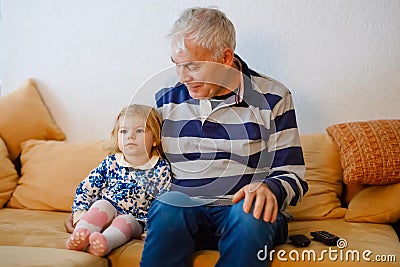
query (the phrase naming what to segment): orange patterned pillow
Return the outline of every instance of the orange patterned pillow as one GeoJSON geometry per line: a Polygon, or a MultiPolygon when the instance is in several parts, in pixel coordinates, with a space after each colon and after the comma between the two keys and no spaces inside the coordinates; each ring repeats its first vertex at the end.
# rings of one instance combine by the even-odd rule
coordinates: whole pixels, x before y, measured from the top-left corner
{"type": "Polygon", "coordinates": [[[343,181],[347,184],[354,184],[358,183],[362,184],[379,185],[391,184],[400,182],[400,120],[375,120],[373,121],[343,123],[330,126],[327,129],[328,134],[331,135],[338,145],[343,169],[343,181]]]}

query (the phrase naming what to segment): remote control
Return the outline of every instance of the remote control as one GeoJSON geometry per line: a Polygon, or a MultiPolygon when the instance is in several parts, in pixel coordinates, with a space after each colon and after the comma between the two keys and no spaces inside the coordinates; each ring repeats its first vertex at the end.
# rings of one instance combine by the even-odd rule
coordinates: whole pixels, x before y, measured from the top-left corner
{"type": "Polygon", "coordinates": [[[311,239],[306,236],[302,234],[295,234],[297,235],[293,235],[289,236],[289,238],[292,242],[293,245],[297,247],[304,247],[308,246],[311,242],[311,239]]]}
{"type": "Polygon", "coordinates": [[[310,232],[310,235],[315,238],[314,239],[323,243],[329,246],[332,246],[337,245],[337,241],[341,238],[339,237],[326,231],[313,231],[315,232],[310,232]]]}

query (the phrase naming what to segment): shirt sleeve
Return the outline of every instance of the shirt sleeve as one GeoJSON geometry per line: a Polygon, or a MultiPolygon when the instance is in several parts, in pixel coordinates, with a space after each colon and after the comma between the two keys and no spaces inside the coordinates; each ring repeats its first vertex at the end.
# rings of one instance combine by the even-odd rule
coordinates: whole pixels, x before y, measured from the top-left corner
{"type": "Polygon", "coordinates": [[[151,193],[154,199],[155,198],[164,193],[168,191],[169,191],[171,184],[172,179],[172,175],[169,163],[166,160],[162,159],[162,163],[158,165],[157,169],[155,171],[158,173],[157,178],[155,184],[151,193]]]}
{"type": "Polygon", "coordinates": [[[107,183],[106,170],[107,170],[108,160],[106,159],[101,163],[94,169],[91,172],[77,187],[72,207],[72,212],[74,213],[79,210],[83,210],[87,211],[93,203],[97,200],[101,199],[102,190],[106,187],[107,183]]]}
{"type": "Polygon", "coordinates": [[[308,190],[308,186],[305,177],[305,166],[303,156],[292,98],[289,91],[273,108],[271,114],[271,120],[275,126],[267,142],[269,153],[273,153],[273,158],[271,167],[271,171],[264,181],[275,194],[280,210],[285,210],[290,205],[295,206],[301,200],[303,196],[308,190]]]}
{"type": "Polygon", "coordinates": [[[165,162],[165,165],[161,168],[161,172],[160,177],[161,181],[157,195],[158,196],[164,193],[169,191],[171,186],[172,178],[172,174],[171,169],[169,163],[165,162]]]}

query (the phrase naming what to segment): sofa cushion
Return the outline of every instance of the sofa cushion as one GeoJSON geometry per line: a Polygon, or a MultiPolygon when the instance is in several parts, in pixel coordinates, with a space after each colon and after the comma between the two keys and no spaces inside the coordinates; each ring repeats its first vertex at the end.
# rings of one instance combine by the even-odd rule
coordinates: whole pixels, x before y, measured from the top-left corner
{"type": "Polygon", "coordinates": [[[7,148],[3,140],[0,137],[0,208],[10,199],[12,193],[17,185],[18,177],[17,171],[15,169],[14,165],[11,161],[8,154],[7,148]]]}
{"type": "Polygon", "coordinates": [[[106,145],[106,141],[102,141],[81,143],[70,143],[59,141],[30,140],[22,144],[21,162],[22,166],[21,171],[22,175],[14,192],[8,204],[8,207],[44,210],[71,211],[71,207],[77,185],[105,158],[109,150],[106,145]]]}
{"type": "Polygon", "coordinates": [[[340,153],[342,166],[344,170],[343,175],[343,179],[346,184],[359,183],[363,184],[380,185],[390,184],[400,182],[400,120],[373,120],[375,121],[342,123],[330,126],[327,129],[328,134],[332,136],[338,145],[340,153]]]}
{"type": "Polygon", "coordinates": [[[36,83],[32,80],[27,80],[22,86],[15,91],[7,95],[0,97],[0,135],[6,143],[11,159],[15,160],[18,156],[21,150],[20,145],[22,142],[30,139],[53,140],[64,140],[66,137],[62,130],[57,126],[45,105],[37,88],[36,83]]]}
{"type": "Polygon", "coordinates": [[[289,235],[298,234],[304,234],[310,237],[310,231],[325,230],[334,234],[343,239],[340,248],[336,246],[329,247],[320,242],[312,240],[310,246],[303,248],[299,248],[295,247],[291,244],[282,245],[274,248],[275,251],[274,256],[279,255],[279,250],[284,250],[286,254],[281,253],[280,255],[285,261],[275,258],[270,267],[286,266],[295,267],[336,267],[340,266],[351,267],[378,267],[399,266],[400,244],[394,230],[390,225],[386,224],[364,223],[348,222],[343,219],[335,219],[331,220],[295,221],[289,223],[289,235]],[[315,254],[303,254],[304,249],[309,252],[314,250],[315,254]],[[314,260],[308,260],[308,256],[315,256],[314,260]],[[306,256],[305,260],[301,260],[302,255],[306,256]],[[290,253],[294,250],[300,253],[290,253]],[[300,259],[296,258],[299,254],[300,259]],[[369,249],[371,254],[367,253],[369,249]],[[393,255],[396,257],[394,260],[393,255]],[[357,255],[359,256],[357,261],[357,255]]]}
{"type": "Polygon", "coordinates": [[[347,209],[342,208],[339,197],[342,192],[342,172],[338,149],[335,143],[325,134],[304,134],[300,136],[306,167],[306,178],[309,186],[309,190],[299,204],[294,207],[288,207],[287,211],[293,215],[295,220],[315,220],[337,218],[343,218],[347,209]]]}
{"type": "Polygon", "coordinates": [[[2,246],[0,249],[1,266],[12,267],[24,267],[28,266],[33,267],[54,266],[71,267],[109,267],[107,259],[95,256],[88,253],[84,253],[71,250],[36,247],[26,247],[6,246],[2,246]]]}
{"type": "Polygon", "coordinates": [[[0,246],[40,247],[65,249],[66,240],[70,236],[66,231],[63,224],[68,215],[66,212],[42,211],[18,209],[6,208],[0,209],[0,246]]]}
{"type": "Polygon", "coordinates": [[[353,197],[349,204],[345,218],[347,221],[358,222],[387,223],[394,223],[400,220],[400,183],[382,186],[370,186],[364,189],[353,197]]]}
{"type": "MultiPolygon", "coordinates": [[[[351,223],[347,222],[343,219],[299,221],[294,221],[289,223],[289,235],[298,234],[304,234],[310,237],[309,232],[319,230],[326,230],[339,236],[344,239],[341,244],[348,244],[340,249],[336,246],[330,247],[331,252],[328,251],[329,247],[320,242],[316,241],[312,241],[309,247],[302,248],[294,247],[288,240],[287,243],[276,247],[269,253],[273,258],[273,262],[268,266],[273,267],[293,266],[300,267],[306,266],[319,267],[335,267],[340,266],[353,267],[368,266],[366,267],[398,266],[398,256],[400,252],[400,244],[397,239],[394,229],[390,225],[367,223],[351,223]],[[375,260],[376,255],[397,255],[396,262],[388,262],[383,263],[375,260]],[[370,249],[372,254],[361,254],[370,249]],[[306,249],[309,253],[301,253],[306,249]],[[305,260],[300,260],[304,254],[305,260]],[[358,251],[359,261],[356,257],[358,251]]],[[[139,264],[144,244],[143,241],[134,240],[110,253],[109,257],[112,266],[120,266],[139,267],[139,264]]],[[[215,266],[219,258],[219,252],[215,250],[202,250],[194,253],[191,262],[193,267],[215,266]]]]}
{"type": "Polygon", "coordinates": [[[65,249],[65,244],[69,234],[65,231],[63,223],[68,214],[62,212],[40,211],[4,208],[0,210],[0,266],[14,267],[25,266],[63,266],[67,267],[90,266],[96,267],[99,266],[108,266],[107,259],[95,256],[88,253],[79,252],[65,249]]]}
{"type": "Polygon", "coordinates": [[[346,184],[345,187],[345,195],[343,196],[344,204],[347,206],[355,195],[356,195],[361,191],[370,185],[360,184],[346,184]]]}

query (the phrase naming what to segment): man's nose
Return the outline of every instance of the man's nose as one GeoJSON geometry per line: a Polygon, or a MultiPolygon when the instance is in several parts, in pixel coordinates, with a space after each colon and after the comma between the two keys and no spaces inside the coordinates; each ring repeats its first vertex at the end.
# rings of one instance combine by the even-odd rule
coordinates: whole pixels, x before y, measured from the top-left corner
{"type": "Polygon", "coordinates": [[[182,66],[177,70],[179,77],[179,82],[182,83],[186,83],[192,80],[192,78],[190,72],[186,67],[182,66]]]}

